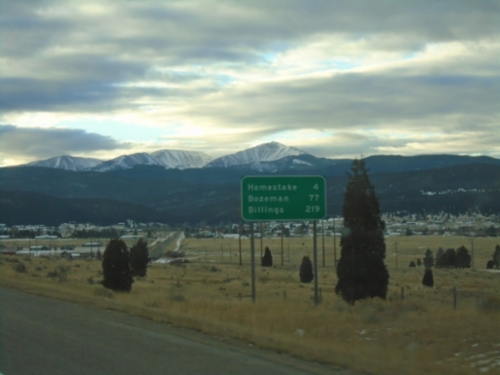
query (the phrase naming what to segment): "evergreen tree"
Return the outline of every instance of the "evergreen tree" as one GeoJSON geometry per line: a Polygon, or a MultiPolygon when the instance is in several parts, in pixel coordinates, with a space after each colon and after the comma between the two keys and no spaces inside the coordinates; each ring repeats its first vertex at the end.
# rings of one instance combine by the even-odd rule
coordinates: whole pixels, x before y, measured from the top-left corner
{"type": "Polygon", "coordinates": [[[422,283],[424,286],[433,287],[434,283],[432,271],[429,267],[428,269],[425,270],[425,273],[423,278],[422,283]]]}
{"type": "Polygon", "coordinates": [[[265,253],[261,260],[261,266],[264,267],[272,267],[273,265],[273,258],[271,253],[269,247],[266,247],[265,249],[265,253]]]}
{"type": "Polygon", "coordinates": [[[464,246],[462,246],[457,249],[456,254],[455,263],[455,267],[460,268],[471,268],[471,254],[470,256],[468,249],[464,246]]]}
{"type": "Polygon", "coordinates": [[[314,279],[313,265],[309,257],[308,256],[304,256],[300,267],[300,271],[299,275],[301,283],[309,283],[313,281],[314,279]]]}
{"type": "Polygon", "coordinates": [[[129,253],[126,245],[123,240],[115,239],[111,239],[104,252],[103,257],[102,264],[104,280],[103,280],[102,285],[107,288],[117,291],[130,291],[132,286],[133,280],[129,266],[129,253]]]}
{"type": "Polygon", "coordinates": [[[436,267],[439,268],[443,268],[444,266],[444,251],[442,247],[439,247],[437,251],[436,258],[436,267]]]}
{"type": "Polygon", "coordinates": [[[384,235],[385,224],[380,217],[380,210],[374,187],[368,177],[365,163],[363,159],[353,161],[351,169],[353,174],[348,174],[349,180],[345,192],[343,208],[344,226],[344,231],[341,238],[341,255],[337,267],[338,282],[335,290],[346,302],[353,304],[358,300],[367,298],[380,297],[385,299],[387,294],[389,275],[387,268],[384,262],[386,249],[384,235]]]}
{"type": "Polygon", "coordinates": [[[444,253],[442,257],[442,261],[443,267],[449,268],[453,268],[456,267],[456,253],[455,249],[451,248],[448,248],[444,253]]]}
{"type": "Polygon", "coordinates": [[[425,256],[423,262],[426,269],[429,269],[433,267],[434,266],[434,262],[433,253],[430,249],[427,249],[425,253],[425,256]]]}
{"type": "Polygon", "coordinates": [[[141,238],[130,250],[130,266],[133,276],[138,276],[142,277],[146,276],[147,270],[147,266],[149,259],[149,254],[147,246],[147,242],[141,238]]]}

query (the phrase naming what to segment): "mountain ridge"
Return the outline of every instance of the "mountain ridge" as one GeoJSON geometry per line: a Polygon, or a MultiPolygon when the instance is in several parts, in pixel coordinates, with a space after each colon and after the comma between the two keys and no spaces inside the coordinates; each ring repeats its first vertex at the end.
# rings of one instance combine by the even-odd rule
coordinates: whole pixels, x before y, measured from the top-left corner
{"type": "MultiPolygon", "coordinates": [[[[334,159],[317,157],[302,150],[273,141],[266,143],[214,159],[210,156],[201,152],[177,150],[160,150],[149,153],[138,153],[125,155],[106,161],[101,161],[97,159],[74,157],[66,155],[36,162],[29,163],[23,166],[40,167],[78,171],[112,172],[130,169],[138,165],[156,165],[168,169],[199,169],[222,168],[238,169],[244,172],[255,172],[272,173],[277,172],[292,173],[332,167],[336,168],[342,166],[342,173],[348,171],[352,159],[334,159]]],[[[500,159],[484,156],[470,156],[439,154],[428,154],[424,155],[407,156],[397,155],[375,155],[364,158],[368,168],[375,172],[390,170],[394,172],[407,170],[430,169],[461,164],[479,163],[500,164],[500,159]]]]}

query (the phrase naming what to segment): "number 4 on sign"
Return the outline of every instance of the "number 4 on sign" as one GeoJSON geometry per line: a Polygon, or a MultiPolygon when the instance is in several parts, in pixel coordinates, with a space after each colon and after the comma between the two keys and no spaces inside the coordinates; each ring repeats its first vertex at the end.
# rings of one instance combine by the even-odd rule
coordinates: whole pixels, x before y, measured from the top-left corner
{"type": "Polygon", "coordinates": [[[319,190],[319,185],[317,184],[316,183],[313,187],[313,189],[318,190],[319,190]]]}

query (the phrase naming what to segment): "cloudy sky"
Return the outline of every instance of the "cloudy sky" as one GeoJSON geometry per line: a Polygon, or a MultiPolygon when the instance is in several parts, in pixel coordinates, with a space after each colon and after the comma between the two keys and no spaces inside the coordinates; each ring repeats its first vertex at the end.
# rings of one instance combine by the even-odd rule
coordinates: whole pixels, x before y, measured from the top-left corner
{"type": "Polygon", "coordinates": [[[0,166],[14,165],[66,154],[107,159],[124,154],[169,149],[201,151],[215,157],[274,140],[319,156],[335,158],[390,154],[408,155],[442,153],[500,156],[500,0],[491,0],[269,1],[26,1],[0,0],[0,166]]]}

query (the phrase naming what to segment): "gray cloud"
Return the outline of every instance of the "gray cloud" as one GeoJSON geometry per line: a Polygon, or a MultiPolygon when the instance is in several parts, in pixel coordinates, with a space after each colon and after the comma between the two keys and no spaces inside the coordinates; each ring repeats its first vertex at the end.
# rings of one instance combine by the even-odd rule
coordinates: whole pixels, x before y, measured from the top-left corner
{"type": "Polygon", "coordinates": [[[240,124],[267,123],[275,125],[270,130],[276,132],[293,129],[301,129],[309,127],[320,129],[343,129],[347,127],[372,128],[391,126],[396,122],[405,121],[407,130],[426,129],[431,130],[441,120],[448,116],[457,116],[454,120],[443,121],[439,127],[448,127],[452,131],[469,129],[472,125],[467,119],[476,120],[482,118],[481,124],[486,120],[500,117],[500,108],[497,101],[500,96],[500,76],[492,77],[461,75],[402,75],[392,72],[381,74],[371,74],[357,73],[337,75],[321,79],[308,79],[262,84],[249,89],[245,88],[232,90],[198,108],[200,114],[221,118],[227,122],[240,124]]]}
{"type": "MultiPolygon", "coordinates": [[[[7,64],[19,64],[19,70],[28,69],[27,75],[5,74],[2,83],[2,111],[18,111],[43,106],[48,110],[62,110],[71,111],[80,106],[92,111],[127,107],[144,92],[138,90],[117,90],[114,85],[126,82],[149,79],[148,72],[152,66],[161,66],[173,69],[177,66],[239,62],[249,64],[261,61],[263,52],[291,48],[305,41],[312,41],[320,35],[343,35],[355,40],[365,40],[367,48],[382,51],[403,51],[414,52],[423,49],[428,43],[459,40],[464,41],[498,36],[500,4],[495,1],[456,1],[368,2],[359,1],[278,1],[271,4],[262,1],[242,2],[110,2],[101,4],[112,7],[109,14],[87,14],[75,12],[70,3],[47,1],[37,3],[20,1],[3,3],[0,19],[3,57],[8,59],[7,64]]],[[[160,90],[147,93],[156,97],[194,95],[188,91],[166,92],[160,90]]]]}
{"type": "Polygon", "coordinates": [[[47,128],[23,128],[11,125],[0,125],[0,154],[3,158],[21,156],[25,157],[28,160],[38,160],[68,154],[73,155],[77,154],[82,155],[93,152],[106,150],[125,149],[132,146],[127,143],[118,142],[110,137],[104,136],[94,133],[89,133],[83,130],[47,128]]]}
{"type": "MultiPolygon", "coordinates": [[[[364,0],[334,1],[193,1],[143,1],[80,3],[52,1],[21,1],[3,2],[0,6],[0,23],[2,74],[0,81],[0,110],[5,114],[40,112],[110,113],[137,110],[150,101],[185,116],[178,123],[188,118],[233,127],[240,125],[255,126],[254,132],[218,137],[229,142],[250,142],[291,130],[320,129],[330,132],[349,130],[352,137],[361,135],[353,131],[408,132],[407,139],[385,139],[369,134],[363,139],[345,138],[345,147],[332,138],[339,155],[349,152],[373,153],[418,141],[418,133],[454,134],[467,131],[471,142],[489,150],[496,147],[486,134],[496,133],[500,117],[498,102],[500,95],[499,22],[500,4],[497,0],[387,1],[368,2],[364,0]],[[235,77],[250,70],[267,69],[268,79],[273,68],[273,55],[292,51],[318,41],[335,46],[338,41],[344,41],[353,49],[344,52],[351,57],[361,53],[406,55],[410,58],[435,44],[455,42],[470,52],[455,58],[419,62],[415,64],[383,67],[371,71],[318,75],[279,81],[229,85],[235,77]],[[104,6],[104,12],[81,10],[80,6],[104,6]]],[[[60,139],[58,155],[74,147],[73,137],[58,129],[38,130],[48,138],[60,139]],[[63,138],[73,146],[64,147],[63,138]]],[[[2,137],[27,137],[22,128],[2,132],[2,137]]],[[[31,144],[25,154],[41,156],[44,151],[31,144]]],[[[115,147],[117,142],[102,136],[103,147],[115,147]]],[[[331,150],[317,148],[321,154],[331,156],[331,150]]],[[[91,134],[83,132],[80,139],[91,140],[91,134]]],[[[296,66],[307,65],[298,58],[296,66]]]]}

